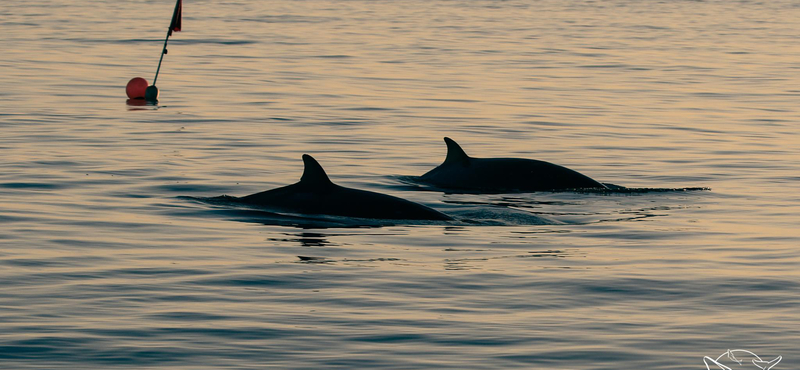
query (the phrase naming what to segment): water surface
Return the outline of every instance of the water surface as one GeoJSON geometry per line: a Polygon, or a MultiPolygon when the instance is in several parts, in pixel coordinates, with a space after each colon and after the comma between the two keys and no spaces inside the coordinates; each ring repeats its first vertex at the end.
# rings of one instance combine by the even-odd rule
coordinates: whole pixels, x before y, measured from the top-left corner
{"type": "Polygon", "coordinates": [[[595,369],[703,369],[702,358],[740,347],[768,358],[784,356],[776,369],[797,367],[800,344],[800,231],[800,132],[797,3],[792,1],[374,1],[188,1],[184,5],[183,32],[174,34],[158,82],[162,97],[158,107],[126,106],[123,86],[134,76],[152,81],[173,1],[6,0],[0,8],[0,131],[0,362],[4,368],[180,368],[595,369]],[[194,200],[222,195],[241,196],[296,182],[302,173],[302,153],[314,155],[335,183],[411,199],[459,218],[452,224],[328,224],[264,220],[264,215],[194,200]],[[425,173],[445,159],[444,135],[453,138],[475,157],[525,157],[558,163],[603,182],[634,188],[711,188],[707,191],[456,194],[419,190],[402,179],[425,173]]]}

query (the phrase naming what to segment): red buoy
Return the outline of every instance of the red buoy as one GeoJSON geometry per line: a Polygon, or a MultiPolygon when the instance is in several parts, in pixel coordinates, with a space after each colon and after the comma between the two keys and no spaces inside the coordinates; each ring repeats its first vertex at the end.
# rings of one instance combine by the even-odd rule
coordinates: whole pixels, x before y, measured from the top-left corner
{"type": "Polygon", "coordinates": [[[129,81],[126,87],[126,92],[127,96],[131,99],[141,99],[145,98],[145,92],[148,86],[148,82],[143,78],[139,77],[135,77],[129,81]]]}

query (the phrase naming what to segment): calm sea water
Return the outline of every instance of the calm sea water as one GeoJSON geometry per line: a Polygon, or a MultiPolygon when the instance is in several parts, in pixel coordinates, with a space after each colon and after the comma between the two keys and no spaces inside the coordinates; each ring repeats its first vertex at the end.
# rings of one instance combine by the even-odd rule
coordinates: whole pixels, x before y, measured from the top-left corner
{"type": "Polygon", "coordinates": [[[162,97],[158,107],[126,106],[124,86],[132,76],[152,80],[174,1],[3,0],[0,15],[0,368],[359,369],[704,369],[703,356],[716,357],[728,349],[748,349],[767,359],[784,356],[775,369],[800,367],[800,28],[800,4],[795,1],[755,1],[355,0],[185,1],[183,31],[173,36],[158,82],[162,97]],[[240,196],[296,182],[302,173],[302,153],[314,155],[338,184],[400,196],[456,216],[451,224],[332,225],[276,221],[261,214],[195,200],[224,194],[240,196]],[[444,136],[453,137],[474,157],[531,157],[568,166],[603,182],[638,188],[708,187],[712,190],[621,193],[446,194],[415,189],[402,180],[428,171],[445,159],[444,136]]]}

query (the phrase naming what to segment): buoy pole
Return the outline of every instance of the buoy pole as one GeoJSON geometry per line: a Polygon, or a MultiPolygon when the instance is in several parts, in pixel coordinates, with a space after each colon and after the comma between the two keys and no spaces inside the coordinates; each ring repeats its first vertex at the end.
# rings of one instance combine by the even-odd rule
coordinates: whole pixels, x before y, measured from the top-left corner
{"type": "Polygon", "coordinates": [[[153,86],[155,86],[160,69],[163,59],[164,56],[167,52],[167,46],[169,37],[172,35],[172,29],[169,29],[167,33],[160,58],[153,82],[153,86]]]}
{"type": "Polygon", "coordinates": [[[172,18],[164,43],[158,65],[152,85],[148,87],[145,92],[145,100],[156,102],[158,100],[159,92],[156,86],[157,79],[163,59],[164,55],[168,53],[167,48],[168,41],[174,30],[175,31],[181,31],[182,7],[182,0],[177,0],[174,10],[172,18]]]}

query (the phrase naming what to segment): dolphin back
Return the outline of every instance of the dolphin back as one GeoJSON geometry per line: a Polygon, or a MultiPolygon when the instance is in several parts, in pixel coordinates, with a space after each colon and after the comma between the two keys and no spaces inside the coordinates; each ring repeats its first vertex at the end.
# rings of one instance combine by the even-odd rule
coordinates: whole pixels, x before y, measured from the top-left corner
{"type": "Polygon", "coordinates": [[[448,138],[444,138],[448,148],[447,157],[441,165],[426,173],[419,178],[424,182],[444,189],[463,190],[481,192],[515,192],[538,191],[554,191],[580,189],[604,189],[608,187],[585,175],[565,167],[543,161],[519,158],[477,158],[469,157],[456,142],[448,138]]]}
{"type": "Polygon", "coordinates": [[[291,213],[328,215],[374,219],[436,220],[453,220],[449,216],[426,206],[400,198],[380,193],[343,187],[335,184],[326,188],[310,187],[305,184],[297,183],[291,185],[239,198],[241,202],[291,213]]]}
{"type": "Polygon", "coordinates": [[[306,154],[303,157],[305,168],[300,181],[294,184],[238,198],[240,202],[292,213],[305,214],[315,214],[377,219],[438,220],[452,220],[449,216],[423,205],[389,195],[368,191],[342,187],[331,182],[324,170],[314,158],[306,154]]]}

